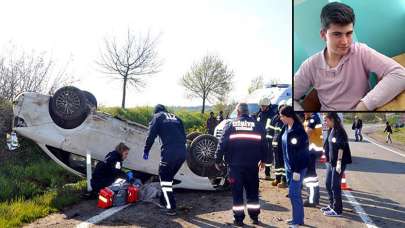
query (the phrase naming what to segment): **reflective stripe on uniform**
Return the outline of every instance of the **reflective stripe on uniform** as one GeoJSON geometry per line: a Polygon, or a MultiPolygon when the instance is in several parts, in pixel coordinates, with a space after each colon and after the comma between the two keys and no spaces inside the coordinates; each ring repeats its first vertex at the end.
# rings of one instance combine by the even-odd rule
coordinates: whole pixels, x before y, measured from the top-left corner
{"type": "Polygon", "coordinates": [[[168,186],[168,187],[172,186],[172,183],[174,182],[161,181],[160,184],[163,188],[163,186],[168,186]]]}
{"type": "Polygon", "coordinates": [[[274,146],[277,146],[278,144],[278,142],[272,142],[273,147],[274,146]]]}
{"type": "Polygon", "coordinates": [[[318,182],[318,177],[307,177],[303,179],[303,181],[304,183],[309,182],[318,182]]]}
{"type": "Polygon", "coordinates": [[[319,185],[319,182],[313,182],[315,183],[310,182],[312,183],[305,183],[304,185],[309,188],[316,187],[320,186],[319,185]]]}
{"type": "Polygon", "coordinates": [[[313,150],[312,149],[316,151],[323,151],[323,147],[320,147],[316,145],[313,143],[312,142],[309,146],[309,150],[313,150]]]}
{"type": "Polygon", "coordinates": [[[243,211],[245,207],[243,206],[233,206],[232,209],[234,211],[243,211]]]}
{"type": "Polygon", "coordinates": [[[255,134],[238,133],[234,134],[232,134],[228,137],[231,139],[250,139],[261,140],[261,135],[255,134]]]}
{"type": "Polygon", "coordinates": [[[247,208],[250,209],[260,209],[260,204],[247,204],[247,208]]]}
{"type": "Polygon", "coordinates": [[[265,164],[265,167],[271,167],[271,164],[265,164]]]}
{"type": "Polygon", "coordinates": [[[314,127],[317,128],[322,128],[322,124],[318,124],[314,127]]]}
{"type": "Polygon", "coordinates": [[[266,138],[270,139],[274,138],[270,135],[266,135],[266,138]]]}

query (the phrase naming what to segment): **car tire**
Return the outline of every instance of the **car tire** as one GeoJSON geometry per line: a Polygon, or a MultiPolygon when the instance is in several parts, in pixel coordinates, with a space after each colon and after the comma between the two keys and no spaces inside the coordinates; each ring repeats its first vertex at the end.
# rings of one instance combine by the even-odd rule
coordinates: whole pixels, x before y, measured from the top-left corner
{"type": "Polygon", "coordinates": [[[55,93],[50,99],[49,104],[49,112],[51,117],[55,124],[62,128],[67,129],[72,129],[77,127],[81,125],[87,117],[90,111],[90,107],[89,106],[84,92],[79,89],[75,87],[71,86],[67,86],[59,89],[55,93]]]}
{"type": "Polygon", "coordinates": [[[93,108],[97,109],[98,105],[96,97],[91,93],[87,91],[82,90],[82,91],[84,94],[86,98],[87,104],[91,107],[89,108],[93,108]]]}
{"type": "Polygon", "coordinates": [[[201,135],[203,133],[197,132],[193,132],[189,133],[186,137],[186,139],[192,141],[197,137],[201,135]]]}
{"type": "Polygon", "coordinates": [[[189,168],[197,175],[204,177],[215,177],[220,175],[220,173],[215,167],[215,161],[214,157],[218,142],[217,138],[211,135],[203,134],[196,137],[192,142],[189,148],[188,147],[187,161],[189,168]]]}

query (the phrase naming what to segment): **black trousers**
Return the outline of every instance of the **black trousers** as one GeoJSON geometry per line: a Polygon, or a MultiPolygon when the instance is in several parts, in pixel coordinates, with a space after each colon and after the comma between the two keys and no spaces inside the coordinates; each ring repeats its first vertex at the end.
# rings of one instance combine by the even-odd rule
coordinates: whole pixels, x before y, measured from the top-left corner
{"type": "Polygon", "coordinates": [[[167,209],[176,209],[176,203],[174,194],[173,189],[173,181],[174,177],[182,165],[185,160],[184,158],[172,159],[168,159],[162,158],[159,168],[159,173],[160,181],[162,189],[162,194],[160,198],[160,200],[161,204],[166,206],[167,209]]]}
{"type": "Polygon", "coordinates": [[[326,184],[326,188],[328,192],[329,197],[330,207],[334,209],[336,213],[341,214],[343,210],[342,201],[341,183],[343,172],[344,174],[345,167],[343,164],[341,168],[341,173],[336,172],[336,167],[332,167],[331,163],[327,163],[326,184]]]}
{"type": "Polygon", "coordinates": [[[274,158],[272,149],[271,144],[271,140],[269,139],[266,140],[268,144],[268,149],[266,155],[265,170],[265,174],[266,176],[270,176],[271,174],[271,166],[273,163],[274,158]]]}
{"type": "Polygon", "coordinates": [[[253,219],[257,219],[260,213],[259,194],[258,196],[259,184],[258,167],[256,164],[248,167],[242,166],[230,166],[230,175],[229,179],[231,184],[233,200],[233,209],[234,217],[236,221],[241,221],[245,218],[244,207],[244,197],[243,192],[246,191],[247,207],[248,212],[249,216],[253,219]]]}
{"type": "Polygon", "coordinates": [[[276,180],[279,182],[283,181],[286,182],[285,169],[284,163],[283,152],[278,146],[274,144],[278,142],[273,142],[273,148],[272,146],[274,153],[275,169],[276,180]]]}

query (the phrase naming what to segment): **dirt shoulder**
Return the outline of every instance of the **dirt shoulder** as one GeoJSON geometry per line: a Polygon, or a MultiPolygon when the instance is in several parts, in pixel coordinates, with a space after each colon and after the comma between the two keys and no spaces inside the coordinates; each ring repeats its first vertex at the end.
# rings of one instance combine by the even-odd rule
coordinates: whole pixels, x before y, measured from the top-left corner
{"type": "MultiPolygon", "coordinates": [[[[131,206],[106,219],[99,224],[95,225],[97,227],[204,227],[232,227],[233,215],[231,210],[232,204],[231,191],[221,192],[208,192],[181,190],[176,192],[179,212],[177,217],[170,217],[160,214],[159,210],[155,205],[148,203],[138,203],[131,206]]],[[[260,216],[262,224],[255,227],[288,227],[285,221],[291,217],[291,207],[289,199],[286,196],[288,190],[275,188],[271,186],[269,181],[261,180],[260,185],[261,204],[262,210],[260,216]]],[[[84,201],[77,205],[66,209],[63,213],[57,213],[41,219],[27,226],[28,227],[74,227],[89,218],[102,212],[103,210],[96,207],[96,201],[84,201]]],[[[306,227],[364,227],[360,219],[347,202],[344,202],[345,211],[343,217],[339,218],[329,218],[322,215],[318,208],[305,208],[305,219],[306,227]]],[[[325,205],[327,201],[326,191],[321,186],[321,206],[325,205]]],[[[246,227],[253,227],[247,215],[245,219],[246,227]]]]}

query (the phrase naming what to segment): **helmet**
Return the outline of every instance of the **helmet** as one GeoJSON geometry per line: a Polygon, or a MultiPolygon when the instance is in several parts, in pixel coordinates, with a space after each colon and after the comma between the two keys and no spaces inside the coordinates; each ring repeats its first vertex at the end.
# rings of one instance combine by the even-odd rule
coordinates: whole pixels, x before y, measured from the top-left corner
{"type": "Polygon", "coordinates": [[[269,99],[265,97],[265,98],[260,99],[259,104],[261,106],[266,106],[270,105],[270,99],[269,99]]]}
{"type": "Polygon", "coordinates": [[[279,111],[281,107],[285,105],[286,105],[286,101],[285,100],[281,100],[278,104],[278,109],[279,111]]]}

